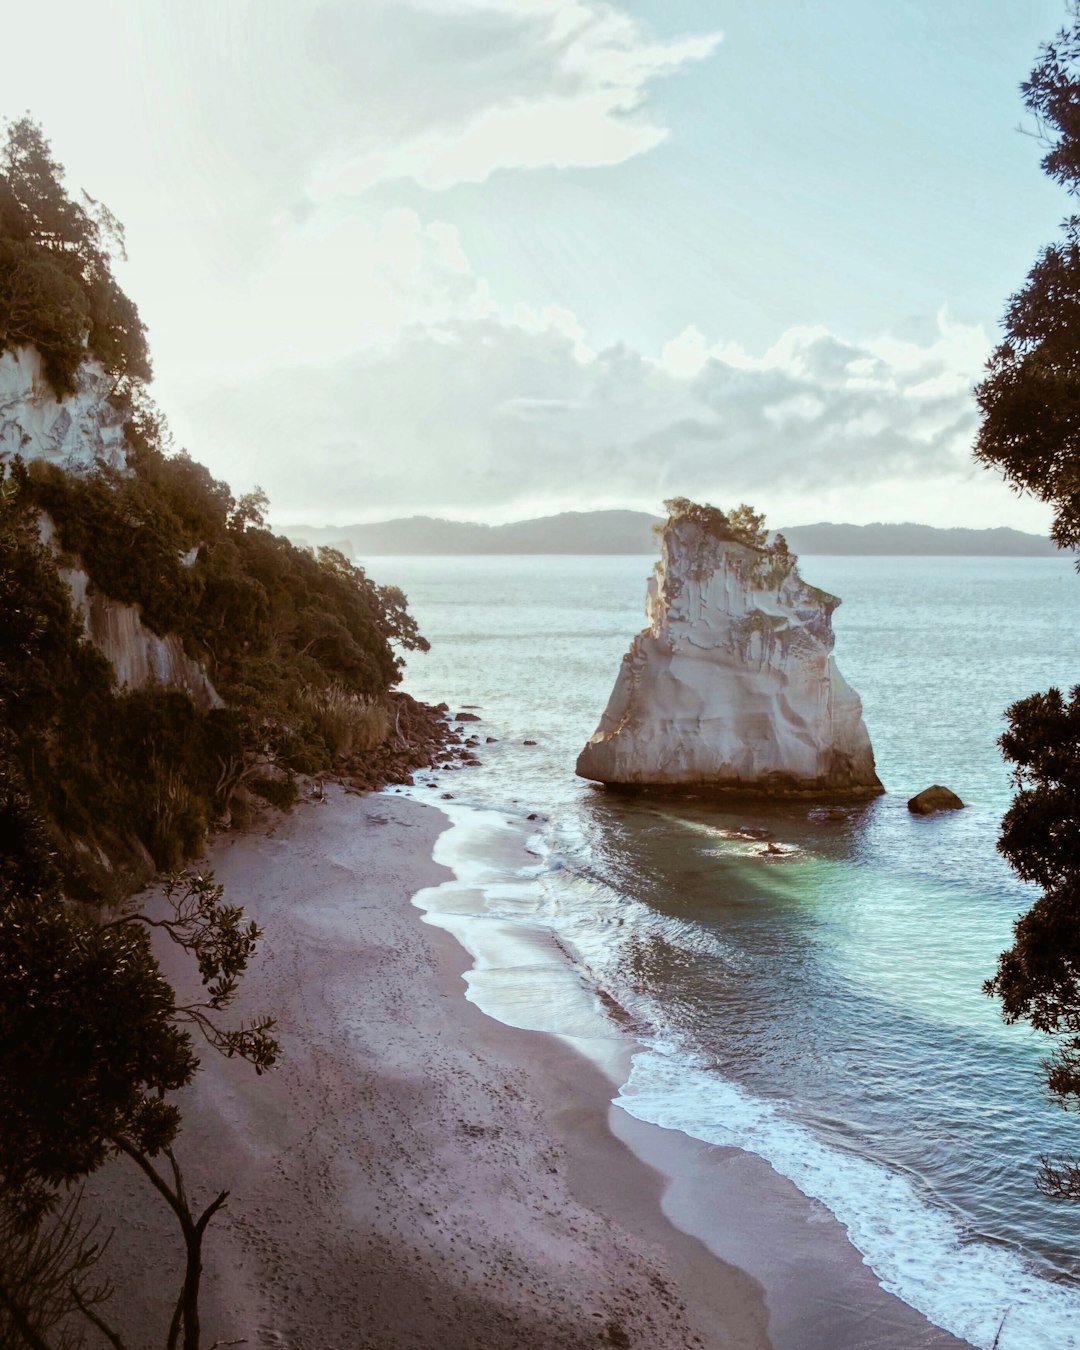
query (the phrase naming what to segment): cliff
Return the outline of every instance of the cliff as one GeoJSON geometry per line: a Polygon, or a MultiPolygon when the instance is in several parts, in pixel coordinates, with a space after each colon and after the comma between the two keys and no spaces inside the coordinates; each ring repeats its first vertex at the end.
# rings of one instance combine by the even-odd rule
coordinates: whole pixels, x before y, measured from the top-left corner
{"type": "Polygon", "coordinates": [[[92,589],[88,575],[81,567],[59,568],[59,574],[71,593],[73,610],[82,624],[85,635],[111,665],[118,687],[136,689],[154,685],[186,692],[200,711],[225,707],[224,702],[211,682],[203,666],[185,653],[181,639],[174,634],[160,636],[144,625],[138,607],[113,600],[92,589]]]}
{"type": "Polygon", "coordinates": [[[99,459],[112,468],[123,468],[125,460],[123,412],[110,398],[115,381],[96,360],[87,359],[77,368],[75,393],[59,399],[45,377],[41,355],[35,348],[25,345],[0,354],[0,463],[19,453],[25,460],[42,459],[67,470],[84,471],[93,469],[99,459]]]}
{"type": "MultiPolygon", "coordinates": [[[[41,355],[34,347],[24,346],[0,354],[0,466],[18,454],[27,462],[42,461],[82,476],[102,466],[119,471],[126,468],[125,413],[111,398],[114,381],[97,361],[88,358],[77,368],[75,393],[59,399],[45,377],[41,355]]],[[[201,711],[224,706],[202,665],[186,654],[179,636],[157,634],[144,624],[138,607],[115,600],[93,587],[79,557],[70,557],[57,570],[71,593],[72,607],[90,641],[111,664],[118,687],[136,689],[154,685],[185,691],[201,711]]],[[[61,553],[52,519],[42,512],[38,531],[43,542],[61,553]]]]}
{"type": "Polygon", "coordinates": [[[648,585],[648,627],[631,642],[599,726],[578,757],[577,774],[606,784],[707,785],[721,789],[772,794],[869,794],[881,791],[859,698],[834,665],[831,614],[840,601],[802,580],[793,557],[783,546],[763,547],[727,532],[723,514],[694,506],[693,514],[672,516],[663,530],[661,558],[648,585]],[[709,511],[721,524],[710,528],[709,511]]]}

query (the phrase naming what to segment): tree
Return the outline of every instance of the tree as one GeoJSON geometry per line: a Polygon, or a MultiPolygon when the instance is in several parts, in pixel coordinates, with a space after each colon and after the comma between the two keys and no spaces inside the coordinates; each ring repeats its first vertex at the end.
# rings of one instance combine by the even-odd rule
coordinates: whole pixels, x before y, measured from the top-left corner
{"type": "Polygon", "coordinates": [[[41,1326],[42,1308],[54,1312],[58,1268],[71,1302],[119,1348],[121,1341],[96,1307],[101,1290],[88,1291],[78,1278],[89,1268],[85,1235],[49,1237],[49,1215],[56,1209],[61,1188],[77,1181],[117,1154],[128,1157],[173,1211],[185,1243],[186,1262],[166,1344],[198,1350],[200,1340],[198,1307],[203,1239],[209,1222],[228,1198],[223,1190],[201,1209],[190,1202],[175,1149],[181,1114],[166,1096],[190,1082],[199,1064],[191,1039],[196,1032],[215,1050],[247,1059],[259,1074],[274,1063],[278,1050],[269,1017],[228,1030],[214,1016],[229,1006],[261,933],[238,908],[224,903],[222,888],[207,874],[183,874],[165,886],[169,912],[164,918],[133,911],[104,924],[64,902],[48,855],[45,832],[21,788],[15,767],[0,755],[0,1236],[6,1221],[13,1237],[6,1250],[0,1244],[0,1312],[27,1346],[51,1349],[41,1326]],[[149,930],[158,928],[195,958],[205,993],[198,1001],[180,1005],[151,952],[149,930]]]}
{"type": "MultiPolygon", "coordinates": [[[[1006,335],[989,359],[988,374],[975,391],[983,416],[974,454],[986,466],[1000,470],[1013,489],[1035,493],[1055,508],[1051,537],[1062,547],[1080,546],[1080,216],[1073,214],[1063,223],[1063,238],[1042,250],[1023,287],[1010,301],[1004,320],[1006,335]]],[[[1042,167],[1074,197],[1080,194],[1080,9],[1072,7],[1073,23],[1046,46],[1022,92],[1046,149],[1042,167]]]]}
{"type": "Polygon", "coordinates": [[[0,150],[0,351],[26,342],[39,348],[46,374],[59,395],[74,392],[77,371],[88,353],[129,389],[150,378],[151,371],[144,327],[137,310],[118,285],[111,271],[111,254],[125,256],[123,230],[113,215],[100,203],[85,195],[81,203],[70,198],[63,184],[63,166],[57,162],[39,126],[26,116],[9,124],[5,144],[0,150]]]}
{"type": "Polygon", "coordinates": [[[82,1189],[77,1187],[44,1221],[29,1226],[16,1208],[0,1195],[0,1344],[10,1347],[27,1344],[33,1350],[77,1350],[82,1343],[81,1327],[71,1325],[71,1309],[86,1310],[84,1316],[91,1314],[112,1295],[112,1285],[95,1277],[94,1268],[110,1239],[95,1240],[100,1219],[88,1220],[82,1214],[82,1189]]]}
{"type": "MultiPolygon", "coordinates": [[[[998,847],[1021,879],[1039,884],[1044,893],[1014,925],[1014,945],[1001,955],[996,973],[984,986],[986,994],[1000,998],[1006,1022],[1025,1021],[1055,1040],[1056,1048],[1044,1066],[1045,1082],[1053,1098],[1064,1107],[1080,1107],[1080,685],[1065,699],[1057,688],[1020,700],[1007,710],[1008,729],[999,740],[1004,755],[1013,765],[1014,800],[1003,821],[998,847]]],[[[990,359],[988,374],[975,391],[983,416],[975,453],[980,462],[999,471],[1016,491],[1033,493],[1054,506],[1053,538],[1061,547],[1080,545],[1080,215],[1065,220],[1062,239],[1044,248],[1022,289],[1010,300],[1004,320],[1005,337],[990,359]]],[[[1044,48],[1022,92],[1046,149],[1042,167],[1073,196],[1080,194],[1080,6],[1071,6],[1071,24],[1044,48]]],[[[1044,1159],[1037,1183],[1046,1194],[1080,1200],[1080,1162],[1044,1159]]]]}
{"type": "MultiPolygon", "coordinates": [[[[1020,877],[1043,887],[1043,895],[1014,923],[1014,945],[1001,955],[996,975],[985,983],[985,992],[1001,999],[1003,1017],[1009,1024],[1024,1020],[1056,1041],[1055,1050],[1044,1066],[1046,1084],[1053,1098],[1064,1108],[1080,1106],[1080,685],[1066,701],[1057,688],[1020,700],[1007,710],[1009,729],[999,741],[1006,757],[1016,766],[1012,777],[1017,793],[1003,821],[998,847],[1020,877]]],[[[1080,1162],[1056,1163],[1044,1158],[1037,1184],[1049,1195],[1080,1200],[1080,1162]]]]}

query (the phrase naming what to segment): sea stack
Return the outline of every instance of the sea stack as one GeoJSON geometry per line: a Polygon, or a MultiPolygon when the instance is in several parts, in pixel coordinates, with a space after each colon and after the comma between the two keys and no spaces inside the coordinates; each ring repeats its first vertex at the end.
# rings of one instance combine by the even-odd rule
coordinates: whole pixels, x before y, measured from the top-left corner
{"type": "Polygon", "coordinates": [[[834,665],[831,615],[840,600],[804,582],[781,535],[770,545],[762,517],[743,506],[728,514],[678,498],[666,504],[670,514],[661,536],[661,557],[647,588],[648,627],[633,639],[598,727],[578,757],[577,774],[611,785],[699,785],[756,795],[857,796],[882,792],[859,698],[834,665]]]}

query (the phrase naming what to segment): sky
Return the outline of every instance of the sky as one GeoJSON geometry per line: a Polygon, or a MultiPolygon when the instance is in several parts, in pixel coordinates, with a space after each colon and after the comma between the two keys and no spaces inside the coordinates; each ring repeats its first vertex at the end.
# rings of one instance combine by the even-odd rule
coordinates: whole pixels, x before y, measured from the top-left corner
{"type": "Polygon", "coordinates": [[[978,417],[971,391],[998,339],[1003,308],[1070,207],[1063,191],[1044,178],[1017,87],[1067,16],[1063,0],[805,0],[81,0],[40,0],[7,13],[1,115],[36,117],[66,168],[68,186],[102,199],[126,226],[128,260],[115,268],[149,328],[157,400],[181,445],[239,492],[264,487],[275,524],[342,524],[418,513],[497,523],[561,510],[621,507],[657,511],[668,496],[756,506],[775,524],[880,520],[1047,530],[1050,512],[971,461],[978,417]]]}

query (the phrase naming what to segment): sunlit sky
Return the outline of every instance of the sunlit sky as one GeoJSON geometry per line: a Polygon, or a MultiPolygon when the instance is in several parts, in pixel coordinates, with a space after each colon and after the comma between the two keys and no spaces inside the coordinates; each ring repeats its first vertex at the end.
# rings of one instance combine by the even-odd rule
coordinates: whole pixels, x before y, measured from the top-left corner
{"type": "Polygon", "coordinates": [[[496,522],[566,509],[657,508],[665,496],[753,503],[775,522],[905,520],[1046,530],[1048,509],[1012,493],[969,457],[978,419],[970,391],[997,336],[1003,307],[1070,206],[1042,173],[1017,90],[1041,46],[1066,20],[1063,0],[806,0],[324,0],[44,0],[6,12],[1,113],[39,119],[74,188],[101,198],[126,225],[129,259],[116,270],[148,324],[156,372],[154,392],[180,443],[241,492],[258,483],[270,493],[274,523],[342,523],[420,513],[496,522]]]}

